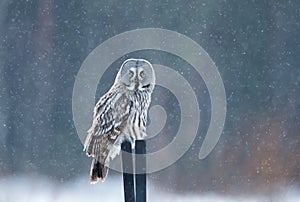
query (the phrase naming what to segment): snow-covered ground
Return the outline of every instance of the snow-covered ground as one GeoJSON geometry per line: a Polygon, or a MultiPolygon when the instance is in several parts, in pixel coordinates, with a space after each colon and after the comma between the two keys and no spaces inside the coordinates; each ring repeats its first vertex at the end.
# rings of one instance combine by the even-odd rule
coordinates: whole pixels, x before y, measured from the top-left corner
{"type": "MultiPolygon", "coordinates": [[[[83,202],[88,201],[99,202],[103,201],[107,202],[112,201],[124,201],[123,197],[122,182],[121,176],[113,177],[115,176],[110,176],[105,183],[99,183],[95,185],[90,185],[87,178],[85,177],[78,178],[72,181],[59,183],[50,180],[40,176],[31,177],[25,176],[17,176],[13,177],[0,178],[0,202],[83,202]]],[[[289,191],[283,195],[282,194],[272,199],[261,196],[230,196],[214,194],[203,194],[199,195],[193,194],[182,195],[166,192],[148,182],[148,190],[147,194],[149,202],[157,202],[161,201],[166,202],[170,201],[175,202],[185,201],[186,202],[199,202],[197,201],[206,202],[254,202],[275,201],[296,202],[300,202],[300,193],[294,190],[289,191]]]]}

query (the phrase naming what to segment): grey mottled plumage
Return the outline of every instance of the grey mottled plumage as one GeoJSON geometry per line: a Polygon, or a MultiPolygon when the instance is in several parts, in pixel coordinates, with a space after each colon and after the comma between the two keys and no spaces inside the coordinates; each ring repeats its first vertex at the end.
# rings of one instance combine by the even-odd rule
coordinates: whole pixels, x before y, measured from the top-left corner
{"type": "Polygon", "coordinates": [[[97,183],[99,178],[104,181],[108,173],[109,162],[119,153],[121,143],[126,139],[133,141],[136,139],[143,139],[146,135],[146,129],[147,111],[151,100],[151,96],[155,83],[155,74],[152,66],[148,61],[141,59],[127,59],[122,65],[117,75],[114,83],[110,90],[100,98],[94,109],[94,113],[92,127],[88,130],[88,134],[85,141],[84,148],[88,156],[92,156],[93,158],[90,174],[90,183],[97,183]]]}

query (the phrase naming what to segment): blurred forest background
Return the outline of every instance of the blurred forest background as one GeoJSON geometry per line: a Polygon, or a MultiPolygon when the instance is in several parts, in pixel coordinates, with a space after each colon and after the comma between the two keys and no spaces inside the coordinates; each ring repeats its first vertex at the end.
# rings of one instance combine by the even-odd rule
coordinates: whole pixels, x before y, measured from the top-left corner
{"type": "MultiPolygon", "coordinates": [[[[150,180],[164,188],[179,193],[201,192],[236,193],[257,192],[267,194],[300,184],[300,42],[300,1],[294,0],[284,1],[253,0],[173,1],[140,1],[136,0],[124,1],[96,1],[20,0],[1,0],[0,5],[0,167],[0,177],[24,175],[44,175],[51,179],[63,182],[84,175],[88,178],[91,159],[82,151],[83,147],[77,135],[72,118],[72,91],[77,72],[87,55],[101,43],[119,33],[139,28],[155,27],[169,29],[186,35],[201,45],[209,54],[218,68],[225,85],[227,97],[227,115],[224,131],[218,144],[211,154],[204,160],[198,160],[198,154],[210,117],[210,100],[200,76],[198,80],[202,86],[197,95],[201,102],[201,120],[199,133],[190,150],[175,164],[159,172],[148,175],[150,180]]],[[[142,56],[157,64],[162,64],[180,70],[191,68],[186,62],[165,53],[149,51],[132,54],[142,56]]],[[[108,89],[124,56],[112,66],[102,81],[106,87],[97,91],[96,100],[108,89]]],[[[158,88],[154,95],[161,99],[167,110],[172,110],[172,105],[168,105],[174,98],[158,88]]],[[[176,132],[174,126],[157,137],[162,148],[172,138],[171,134],[176,132]]]]}

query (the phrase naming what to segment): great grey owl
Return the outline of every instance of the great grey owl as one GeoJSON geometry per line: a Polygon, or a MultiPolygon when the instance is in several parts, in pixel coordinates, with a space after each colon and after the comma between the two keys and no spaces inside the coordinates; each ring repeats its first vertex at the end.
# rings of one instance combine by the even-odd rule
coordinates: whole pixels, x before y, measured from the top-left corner
{"type": "Polygon", "coordinates": [[[153,67],[147,60],[141,59],[127,59],[121,66],[117,75],[114,83],[110,90],[99,99],[94,109],[93,122],[91,127],[88,131],[84,146],[84,149],[88,155],[93,157],[90,173],[90,183],[97,183],[99,178],[104,181],[107,176],[110,162],[120,151],[120,145],[124,140],[128,140],[132,142],[137,139],[143,139],[146,135],[146,128],[147,112],[151,99],[151,95],[155,85],[155,75],[153,67]]]}

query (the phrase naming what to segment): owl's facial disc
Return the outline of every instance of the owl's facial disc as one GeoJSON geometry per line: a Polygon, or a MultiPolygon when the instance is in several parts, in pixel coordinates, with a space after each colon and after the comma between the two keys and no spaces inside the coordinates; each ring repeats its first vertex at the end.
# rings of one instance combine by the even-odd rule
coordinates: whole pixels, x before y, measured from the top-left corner
{"type": "Polygon", "coordinates": [[[123,63],[121,73],[121,82],[130,90],[134,91],[138,90],[142,91],[147,90],[150,86],[152,72],[151,68],[152,68],[150,63],[144,60],[140,59],[129,59],[123,63]]]}

